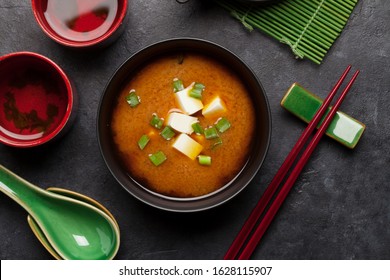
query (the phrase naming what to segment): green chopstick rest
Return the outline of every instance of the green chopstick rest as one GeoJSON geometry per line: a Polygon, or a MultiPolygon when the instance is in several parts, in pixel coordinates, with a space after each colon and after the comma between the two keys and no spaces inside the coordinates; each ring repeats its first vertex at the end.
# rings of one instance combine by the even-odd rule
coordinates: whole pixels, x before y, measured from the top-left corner
{"type": "MultiPolygon", "coordinates": [[[[288,90],[281,101],[281,106],[288,111],[307,123],[309,123],[314,116],[316,112],[321,105],[323,101],[321,98],[310,92],[297,83],[294,83],[288,90]]],[[[329,126],[326,132],[328,136],[349,148],[352,149],[356,146],[367,126],[359,121],[342,112],[338,111],[329,126]]]]}

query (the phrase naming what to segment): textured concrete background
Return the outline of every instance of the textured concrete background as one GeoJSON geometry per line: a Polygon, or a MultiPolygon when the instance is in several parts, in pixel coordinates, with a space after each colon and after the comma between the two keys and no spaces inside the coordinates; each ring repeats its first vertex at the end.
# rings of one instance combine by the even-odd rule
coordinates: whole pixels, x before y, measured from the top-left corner
{"type": "MultiPolygon", "coordinates": [[[[390,259],[390,39],[390,2],[385,0],[359,1],[344,31],[320,66],[308,61],[295,60],[288,47],[256,31],[249,33],[224,10],[208,1],[191,0],[188,4],[180,5],[173,0],[130,0],[128,24],[124,33],[115,44],[98,53],[80,54],[56,44],[43,34],[34,19],[29,0],[0,0],[0,55],[23,50],[41,53],[57,62],[74,81],[80,96],[78,117],[72,130],[60,141],[39,149],[19,150],[0,145],[0,163],[31,182],[44,188],[51,186],[65,187],[91,196],[110,209],[119,222],[122,238],[118,259],[220,259],[287,154],[304,128],[304,124],[280,108],[279,102],[289,86],[296,81],[323,98],[349,63],[362,71],[352,91],[342,106],[342,110],[365,123],[368,128],[355,150],[349,150],[327,138],[322,141],[254,254],[255,259],[390,259]],[[133,53],[150,44],[160,40],[180,36],[198,37],[219,43],[239,55],[254,71],[262,82],[268,96],[272,112],[273,129],[271,146],[265,163],[251,184],[237,197],[217,209],[195,214],[178,214],[161,211],[145,205],[124,191],[110,174],[100,155],[96,135],[96,118],[98,103],[104,87],[117,67],[133,53]]],[[[4,195],[0,194],[0,259],[52,259],[34,236],[26,223],[26,212],[4,195]]]]}

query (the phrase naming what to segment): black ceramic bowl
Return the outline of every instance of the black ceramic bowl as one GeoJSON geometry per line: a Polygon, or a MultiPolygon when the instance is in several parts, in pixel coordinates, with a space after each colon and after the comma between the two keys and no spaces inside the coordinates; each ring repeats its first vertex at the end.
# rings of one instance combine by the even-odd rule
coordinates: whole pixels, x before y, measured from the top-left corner
{"type": "Polygon", "coordinates": [[[132,56],[120,66],[111,79],[105,89],[99,105],[97,124],[98,139],[102,155],[109,170],[123,188],[140,200],[152,206],[166,210],[180,212],[192,212],[204,210],[217,206],[227,201],[236,195],[247,186],[258,171],[264,160],[269,146],[271,130],[271,121],[269,105],[263,88],[256,76],[244,62],[234,54],[222,46],[204,40],[189,38],[181,38],[163,41],[144,48],[132,56]],[[143,66],[158,56],[170,53],[181,53],[186,51],[206,54],[220,61],[235,71],[247,86],[247,90],[251,95],[256,113],[256,133],[248,160],[235,179],[215,192],[203,196],[192,198],[178,198],[165,196],[152,191],[133,180],[131,176],[123,167],[120,160],[117,156],[112,137],[111,126],[112,111],[115,106],[118,95],[134,74],[143,66]]]}

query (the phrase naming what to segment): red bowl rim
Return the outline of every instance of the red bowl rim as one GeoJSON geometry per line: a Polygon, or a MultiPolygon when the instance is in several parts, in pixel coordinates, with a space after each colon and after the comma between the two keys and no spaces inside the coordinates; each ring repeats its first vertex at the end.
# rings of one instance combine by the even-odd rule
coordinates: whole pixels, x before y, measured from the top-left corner
{"type": "Polygon", "coordinates": [[[67,107],[64,115],[60,122],[54,130],[40,138],[32,140],[25,140],[21,141],[16,139],[0,136],[0,142],[9,146],[15,147],[26,148],[38,146],[43,144],[51,140],[57,136],[62,130],[68,122],[70,118],[74,105],[74,93],[71,82],[68,77],[62,69],[54,62],[50,59],[40,54],[32,52],[24,51],[16,52],[4,55],[0,57],[0,63],[7,59],[13,59],[13,58],[26,56],[27,57],[32,57],[42,61],[52,67],[64,82],[65,83],[68,101],[67,107]]]}
{"type": "Polygon", "coordinates": [[[122,9],[118,11],[119,17],[105,34],[94,39],[87,41],[82,42],[66,39],[59,35],[55,32],[49,27],[44,19],[43,12],[39,7],[37,2],[40,0],[31,0],[32,4],[32,9],[36,20],[41,28],[45,33],[45,34],[58,43],[68,47],[77,48],[86,48],[98,45],[106,40],[114,34],[122,24],[127,13],[128,0],[120,0],[123,2],[122,9]]]}

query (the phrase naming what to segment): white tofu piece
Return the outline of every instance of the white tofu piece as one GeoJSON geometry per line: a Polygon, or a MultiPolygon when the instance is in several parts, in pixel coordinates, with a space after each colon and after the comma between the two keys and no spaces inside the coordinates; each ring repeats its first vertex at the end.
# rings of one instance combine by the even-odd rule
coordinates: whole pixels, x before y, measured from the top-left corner
{"type": "Polygon", "coordinates": [[[179,151],[194,161],[203,149],[203,146],[194,140],[189,136],[186,134],[180,134],[176,139],[172,146],[179,151]]]}
{"type": "Polygon", "coordinates": [[[192,83],[191,85],[184,89],[180,91],[174,93],[178,105],[182,111],[189,115],[191,115],[201,110],[204,106],[201,100],[189,96],[189,93],[192,89],[195,83],[192,83]]]}
{"type": "Polygon", "coordinates": [[[211,102],[205,106],[204,107],[202,111],[203,116],[207,118],[212,117],[220,117],[221,115],[222,114],[227,111],[226,106],[222,99],[218,96],[211,101],[211,102]]]}
{"type": "Polygon", "coordinates": [[[194,131],[191,125],[197,122],[198,122],[198,118],[194,117],[184,114],[176,112],[173,112],[168,115],[166,123],[169,126],[173,129],[179,132],[188,134],[192,134],[194,131]]]}

